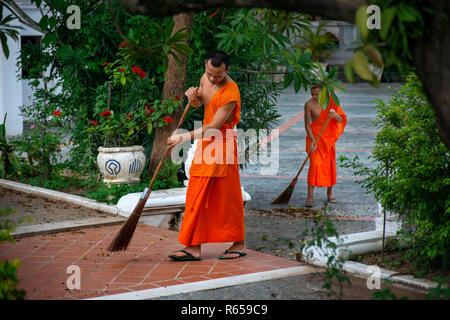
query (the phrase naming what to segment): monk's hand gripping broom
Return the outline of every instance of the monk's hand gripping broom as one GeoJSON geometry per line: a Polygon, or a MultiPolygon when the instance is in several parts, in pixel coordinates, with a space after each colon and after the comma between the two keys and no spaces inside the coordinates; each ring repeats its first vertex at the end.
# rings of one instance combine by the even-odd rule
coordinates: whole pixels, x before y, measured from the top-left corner
{"type": "MultiPolygon", "coordinates": [[[[142,213],[147,200],[152,190],[153,184],[171,148],[167,147],[167,148],[158,165],[154,173],[151,181],[148,187],[144,189],[144,190],[140,197],[138,202],[133,211],[114,239],[113,240],[108,247],[107,250],[112,252],[119,251],[125,251],[127,248],[136,228],[139,219],[142,213]]],[[[180,128],[186,116],[191,105],[191,101],[189,101],[179,122],[176,129],[180,128]]]]}
{"type": "MultiPolygon", "coordinates": [[[[294,178],[291,182],[290,184],[278,198],[274,200],[271,204],[284,204],[288,203],[292,195],[294,189],[297,182],[298,177],[310,156],[312,152],[311,149],[308,154],[301,167],[294,178]]],[[[330,118],[327,118],[327,119],[318,136],[316,140],[316,145],[319,140],[324,130],[328,123],[330,118]]]]}

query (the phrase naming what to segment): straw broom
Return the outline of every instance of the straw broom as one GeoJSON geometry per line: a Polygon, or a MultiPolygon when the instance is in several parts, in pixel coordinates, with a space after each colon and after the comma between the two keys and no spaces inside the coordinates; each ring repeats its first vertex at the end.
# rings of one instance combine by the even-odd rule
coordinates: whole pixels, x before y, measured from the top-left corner
{"type": "MultiPolygon", "coordinates": [[[[112,252],[119,251],[125,251],[127,248],[136,228],[139,219],[142,213],[147,200],[152,190],[153,184],[169,152],[170,148],[167,148],[158,165],[154,173],[151,181],[148,187],[144,189],[143,193],[141,195],[137,204],[128,219],[108,247],[107,250],[112,252]]],[[[179,122],[176,129],[180,128],[184,120],[191,105],[191,102],[189,101],[179,122]]]]}
{"type": "MultiPolygon", "coordinates": [[[[298,177],[310,156],[312,152],[313,151],[310,151],[307,156],[298,172],[297,173],[295,177],[291,182],[290,184],[278,198],[274,200],[271,204],[284,204],[288,203],[292,195],[294,189],[297,182],[298,177]]],[[[328,123],[330,118],[327,118],[327,119],[318,136],[316,140],[318,142],[324,130],[328,123]]]]}

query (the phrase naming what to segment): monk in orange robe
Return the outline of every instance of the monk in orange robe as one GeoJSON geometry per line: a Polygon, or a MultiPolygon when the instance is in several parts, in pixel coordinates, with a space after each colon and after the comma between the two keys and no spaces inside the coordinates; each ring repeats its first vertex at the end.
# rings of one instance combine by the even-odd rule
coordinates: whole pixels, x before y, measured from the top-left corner
{"type": "Polygon", "coordinates": [[[186,247],[168,256],[175,260],[201,260],[201,245],[205,243],[220,242],[233,242],[230,248],[218,258],[225,259],[234,259],[245,255],[245,247],[244,212],[238,165],[236,135],[233,129],[240,120],[241,101],[238,86],[227,74],[230,68],[229,56],[223,51],[217,50],[209,53],[205,61],[205,72],[201,78],[199,87],[191,87],[185,93],[194,108],[205,104],[205,111],[202,127],[187,133],[172,135],[168,140],[168,147],[172,147],[184,141],[200,138],[194,156],[189,173],[189,181],[186,196],[185,210],[179,235],[179,241],[186,247]]]}
{"type": "Polygon", "coordinates": [[[337,173],[336,172],[336,153],[335,144],[343,132],[346,124],[347,119],[341,107],[336,105],[330,94],[330,101],[326,110],[323,110],[318,101],[320,87],[311,87],[312,98],[305,103],[305,112],[304,116],[307,135],[306,140],[306,152],[312,151],[310,159],[307,181],[308,187],[308,195],[305,204],[306,207],[312,207],[314,199],[314,187],[327,187],[327,197],[329,202],[333,203],[337,202],[332,189],[336,182],[337,173]],[[328,117],[330,119],[318,142],[317,140],[318,136],[328,117]]]}

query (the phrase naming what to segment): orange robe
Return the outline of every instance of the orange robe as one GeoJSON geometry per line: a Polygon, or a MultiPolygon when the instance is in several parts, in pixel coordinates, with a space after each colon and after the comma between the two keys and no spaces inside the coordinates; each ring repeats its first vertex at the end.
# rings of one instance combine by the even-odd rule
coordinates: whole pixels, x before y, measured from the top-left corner
{"type": "Polygon", "coordinates": [[[225,123],[220,130],[217,135],[199,139],[192,163],[189,172],[189,180],[186,197],[185,211],[179,234],[179,241],[186,246],[190,246],[214,242],[232,242],[243,241],[245,237],[243,201],[240,182],[237,152],[236,133],[232,130],[239,121],[241,104],[239,90],[236,82],[228,82],[218,90],[205,108],[203,126],[211,123],[214,115],[220,107],[231,102],[236,102],[233,119],[230,123],[225,123]]]}
{"type": "MultiPolygon", "coordinates": [[[[336,184],[336,179],[337,175],[336,168],[336,153],[335,144],[343,132],[347,121],[347,118],[341,107],[336,105],[330,96],[330,102],[326,110],[321,110],[320,117],[311,123],[311,126],[314,137],[316,140],[327,119],[330,109],[333,108],[343,119],[341,123],[339,123],[334,119],[330,119],[317,144],[317,147],[315,151],[311,153],[307,181],[308,185],[320,187],[330,187],[336,184]]],[[[311,142],[307,134],[306,141],[306,152],[308,152],[311,142]]]]}

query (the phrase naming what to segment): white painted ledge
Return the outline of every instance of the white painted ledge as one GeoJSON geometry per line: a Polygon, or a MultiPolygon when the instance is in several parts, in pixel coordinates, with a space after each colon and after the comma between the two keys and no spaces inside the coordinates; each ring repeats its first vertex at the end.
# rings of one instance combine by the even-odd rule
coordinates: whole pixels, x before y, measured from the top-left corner
{"type": "Polygon", "coordinates": [[[316,271],[312,266],[299,266],[297,267],[293,267],[274,270],[241,275],[209,280],[157,288],[125,293],[104,296],[86,299],[89,300],[142,300],[156,298],[178,294],[195,292],[239,285],[251,283],[268,280],[278,279],[286,277],[312,273],[316,271]]]}

